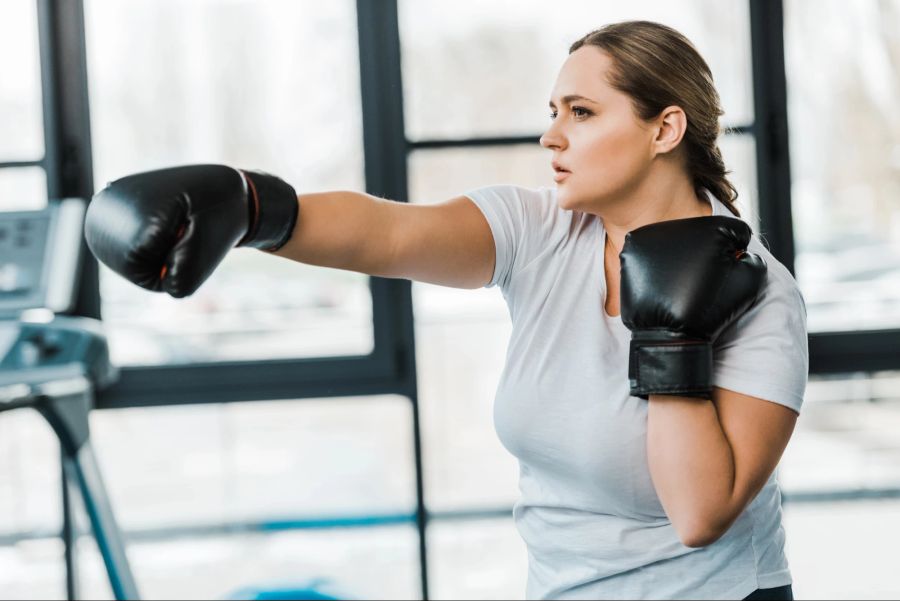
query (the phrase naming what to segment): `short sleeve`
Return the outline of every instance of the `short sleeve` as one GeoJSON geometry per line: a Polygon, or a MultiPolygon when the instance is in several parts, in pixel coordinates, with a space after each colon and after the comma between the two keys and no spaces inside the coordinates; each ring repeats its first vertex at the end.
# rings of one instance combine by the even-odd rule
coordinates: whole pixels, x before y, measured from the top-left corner
{"type": "Polygon", "coordinates": [[[513,283],[516,275],[535,258],[548,251],[548,241],[567,235],[571,214],[558,208],[555,197],[555,191],[551,188],[528,188],[511,185],[495,185],[469,191],[465,195],[477,205],[487,220],[494,238],[496,250],[496,261],[493,277],[485,287],[499,286],[505,293],[513,283]]]}
{"type": "Polygon", "coordinates": [[[714,344],[714,385],[720,387],[780,404],[800,413],[808,377],[808,354],[807,317],[804,299],[793,277],[776,259],[766,252],[753,249],[763,255],[768,267],[766,287],[762,295],[749,310],[723,332],[714,344]]]}
{"type": "Polygon", "coordinates": [[[483,213],[488,223],[494,239],[496,255],[494,272],[491,281],[484,287],[489,288],[498,285],[503,289],[508,286],[516,254],[525,229],[525,207],[519,197],[511,186],[498,185],[480,188],[464,194],[473,201],[483,213]]]}

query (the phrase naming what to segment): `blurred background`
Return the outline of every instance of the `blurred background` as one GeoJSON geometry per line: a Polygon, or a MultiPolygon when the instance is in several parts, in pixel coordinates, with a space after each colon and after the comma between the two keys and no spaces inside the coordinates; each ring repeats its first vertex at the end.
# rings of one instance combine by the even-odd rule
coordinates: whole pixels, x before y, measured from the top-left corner
{"type": "MultiPolygon", "coordinates": [[[[740,197],[738,205],[800,284],[808,309],[812,371],[802,414],[780,466],[788,552],[796,598],[898,598],[895,539],[900,533],[900,95],[900,2],[820,0],[567,1],[509,0],[1,0],[0,5],[0,211],[38,210],[60,196],[89,196],[108,181],[133,172],[186,163],[219,162],[277,173],[302,192],[353,189],[416,203],[436,202],[487,184],[552,185],[549,156],[536,142],[548,121],[547,98],[570,43],[607,22],[641,18],[669,24],[690,37],[710,65],[725,109],[721,147],[740,197]]],[[[524,598],[527,556],[509,514],[517,496],[517,466],[493,433],[492,406],[511,326],[500,290],[460,290],[298,265],[242,249],[233,252],[196,295],[183,301],[145,292],[95,265],[83,270],[77,312],[102,317],[122,382],[100,397],[90,419],[94,446],[142,593],[147,598],[221,598],[322,579],[322,588],[357,598],[422,598],[423,588],[417,508],[417,456],[421,460],[430,598],[524,598]],[[336,365],[351,356],[340,383],[306,386],[309,365],[336,365]],[[265,388],[270,373],[284,385],[265,388]]],[[[65,598],[58,441],[43,419],[32,411],[0,412],[0,599],[65,598]]],[[[79,575],[83,598],[112,598],[94,538],[81,535],[79,575]]]]}

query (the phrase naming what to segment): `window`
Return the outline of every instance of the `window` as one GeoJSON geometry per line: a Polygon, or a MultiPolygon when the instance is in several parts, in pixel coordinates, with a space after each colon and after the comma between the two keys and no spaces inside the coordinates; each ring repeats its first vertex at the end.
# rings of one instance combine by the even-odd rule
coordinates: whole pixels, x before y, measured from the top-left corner
{"type": "Polygon", "coordinates": [[[809,332],[900,328],[900,141],[900,122],[896,108],[900,85],[897,75],[900,52],[900,7],[895,3],[855,3],[828,1],[817,4],[815,20],[808,19],[807,4],[791,0],[785,2],[785,53],[789,108],[793,208],[796,249],[796,274],[807,303],[809,332]]]}
{"type": "Polygon", "coordinates": [[[565,59],[571,43],[590,31],[610,22],[632,19],[654,20],[677,28],[694,42],[709,64],[726,111],[724,118],[727,125],[742,124],[752,121],[752,80],[750,69],[748,4],[742,0],[701,0],[678,4],[644,0],[626,3],[608,1],[578,0],[548,4],[539,0],[480,2],[476,0],[461,0],[453,3],[404,1],[399,2],[407,137],[412,140],[508,135],[529,135],[541,132],[547,123],[547,101],[558,70],[565,59]]]}
{"type": "MultiPolygon", "coordinates": [[[[200,2],[88,0],[85,5],[95,179],[98,189],[109,181],[128,174],[179,164],[217,162],[272,172],[292,183],[299,193],[341,188],[363,189],[362,139],[355,9],[351,0],[329,3],[281,1],[200,2]]],[[[102,307],[114,361],[121,366],[368,354],[373,346],[371,298],[366,275],[305,266],[244,248],[232,251],[214,275],[189,299],[178,300],[145,291],[103,268],[101,276],[102,307]]]]}
{"type": "Polygon", "coordinates": [[[16,164],[42,161],[44,152],[42,100],[36,6],[34,0],[10,0],[0,4],[0,75],[4,84],[0,87],[0,210],[8,211],[41,209],[47,203],[46,175],[41,167],[16,164]]]}
{"type": "Polygon", "coordinates": [[[47,202],[47,184],[45,171],[42,167],[30,166],[28,167],[14,167],[0,168],[0,210],[9,211],[39,210],[45,207],[47,202]]]}
{"type": "MultiPolygon", "coordinates": [[[[146,598],[220,598],[248,587],[271,588],[292,587],[324,577],[334,584],[327,589],[357,598],[414,598],[418,593],[418,541],[414,523],[390,521],[370,528],[310,529],[290,523],[359,516],[411,515],[415,508],[414,456],[410,404],[404,397],[386,395],[355,398],[313,399],[102,411],[91,414],[92,444],[121,529],[129,533],[128,555],[139,589],[146,598]]],[[[0,598],[59,598],[63,593],[64,579],[59,534],[61,508],[58,444],[46,421],[32,410],[0,414],[0,538],[11,535],[18,545],[0,548],[0,598]]],[[[78,541],[82,598],[109,598],[107,578],[92,536],[78,541]]]]}
{"type": "Polygon", "coordinates": [[[36,6],[34,0],[6,0],[0,6],[0,73],[4,79],[0,90],[0,161],[37,160],[42,158],[44,151],[42,114],[42,103],[36,6]]]}

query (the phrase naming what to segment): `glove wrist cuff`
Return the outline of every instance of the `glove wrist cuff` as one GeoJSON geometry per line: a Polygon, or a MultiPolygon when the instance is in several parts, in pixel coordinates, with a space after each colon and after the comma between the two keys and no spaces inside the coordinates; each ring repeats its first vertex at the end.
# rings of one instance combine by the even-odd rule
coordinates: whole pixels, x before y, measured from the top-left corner
{"type": "Polygon", "coordinates": [[[663,394],[711,398],[713,366],[713,355],[711,342],[695,339],[687,339],[678,334],[665,332],[635,332],[630,344],[629,361],[629,372],[630,394],[647,400],[650,394],[663,394]]]}
{"type": "Polygon", "coordinates": [[[297,195],[293,187],[278,177],[263,172],[240,170],[247,183],[249,214],[248,230],[244,237],[238,242],[237,246],[250,247],[268,251],[278,250],[290,239],[297,221],[299,205],[297,195]]]}

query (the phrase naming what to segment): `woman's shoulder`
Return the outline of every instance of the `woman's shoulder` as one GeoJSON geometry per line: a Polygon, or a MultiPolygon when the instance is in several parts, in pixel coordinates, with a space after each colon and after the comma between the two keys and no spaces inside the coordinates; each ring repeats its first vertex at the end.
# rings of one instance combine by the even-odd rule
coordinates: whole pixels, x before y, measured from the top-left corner
{"type": "Polygon", "coordinates": [[[570,222],[584,216],[560,208],[557,202],[557,192],[555,187],[527,187],[510,184],[495,184],[471,190],[465,194],[486,212],[491,212],[495,209],[516,216],[523,229],[529,231],[543,231],[547,235],[558,230],[564,232],[570,229],[570,222]]]}
{"type": "Polygon", "coordinates": [[[748,250],[760,256],[765,262],[767,267],[766,286],[766,296],[779,299],[802,308],[805,314],[806,308],[802,292],[794,276],[783,263],[776,258],[763,243],[758,234],[753,234],[748,250]]]}
{"type": "Polygon", "coordinates": [[[533,188],[511,184],[492,184],[467,191],[464,196],[500,200],[510,202],[521,202],[533,204],[542,204],[547,205],[556,203],[556,188],[542,187],[533,188]]]}
{"type": "MultiPolygon", "coordinates": [[[[805,315],[805,301],[799,286],[794,276],[787,267],[772,254],[765,242],[765,235],[754,231],[747,250],[761,257],[767,266],[766,285],[763,298],[769,302],[778,301],[792,305],[794,309],[802,309],[805,315]]],[[[721,202],[717,200],[718,204],[716,214],[721,214],[748,222],[747,218],[735,216],[728,211],[721,202]]]]}
{"type": "Polygon", "coordinates": [[[759,398],[782,404],[800,413],[808,374],[808,345],[806,304],[794,276],[769,250],[764,243],[765,237],[753,233],[747,251],[756,254],[765,261],[767,268],[764,288],[756,301],[723,332],[716,341],[716,385],[759,398]]]}

